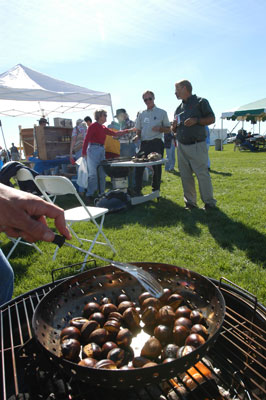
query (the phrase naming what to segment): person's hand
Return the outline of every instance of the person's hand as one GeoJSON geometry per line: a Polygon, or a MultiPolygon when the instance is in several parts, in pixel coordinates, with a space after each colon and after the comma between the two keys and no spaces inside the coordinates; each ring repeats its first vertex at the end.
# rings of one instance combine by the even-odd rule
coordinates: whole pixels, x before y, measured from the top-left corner
{"type": "Polygon", "coordinates": [[[133,142],[137,142],[140,138],[139,135],[135,135],[132,139],[133,142]]]}
{"type": "Polygon", "coordinates": [[[195,125],[198,123],[198,119],[196,118],[189,118],[184,121],[184,125],[188,127],[195,125]]]}
{"type": "Polygon", "coordinates": [[[125,134],[129,133],[131,131],[128,129],[123,129],[125,130],[118,131],[116,132],[116,136],[118,136],[119,137],[124,135],[125,134]]]}
{"type": "Polygon", "coordinates": [[[70,161],[72,165],[75,165],[75,160],[71,154],[70,156],[70,161]]]}
{"type": "Polygon", "coordinates": [[[29,193],[0,184],[0,207],[1,211],[0,216],[0,232],[5,232],[8,236],[15,237],[20,237],[29,242],[34,242],[40,240],[49,242],[53,241],[55,235],[53,231],[47,226],[46,217],[54,219],[55,225],[58,231],[68,239],[71,239],[71,235],[66,225],[64,214],[64,210],[53,204],[49,203],[38,197],[29,193]]]}

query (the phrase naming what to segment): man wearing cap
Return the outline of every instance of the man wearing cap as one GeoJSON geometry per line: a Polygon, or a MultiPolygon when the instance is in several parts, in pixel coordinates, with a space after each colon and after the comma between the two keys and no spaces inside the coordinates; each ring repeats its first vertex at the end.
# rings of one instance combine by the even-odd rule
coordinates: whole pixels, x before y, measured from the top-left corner
{"type": "MultiPolygon", "coordinates": [[[[163,133],[170,133],[170,124],[167,113],[166,111],[157,107],[154,102],[155,98],[153,91],[146,91],[142,97],[147,107],[147,109],[139,113],[136,122],[136,131],[137,135],[135,139],[140,138],[141,142],[140,151],[145,153],[145,156],[153,152],[159,153],[163,157],[164,148],[163,137],[163,133]]],[[[152,191],[160,190],[161,176],[161,165],[157,165],[153,167],[152,191]]],[[[141,191],[144,168],[140,167],[136,167],[136,176],[135,195],[138,196],[142,195],[141,191]]]]}
{"type": "MultiPolygon", "coordinates": [[[[118,122],[112,121],[112,123],[107,128],[112,129],[120,131],[126,129],[131,129],[135,126],[134,122],[130,120],[126,111],[124,108],[120,108],[122,109],[117,109],[116,112],[115,118],[117,118],[118,122]]],[[[133,142],[133,138],[135,135],[133,131],[124,135],[119,138],[120,146],[120,156],[123,157],[131,157],[135,155],[136,149],[135,143],[133,142]]]]}
{"type": "Polygon", "coordinates": [[[192,94],[192,86],[190,82],[185,79],[175,84],[175,96],[182,101],[175,111],[174,120],[172,127],[173,131],[177,133],[178,145],[178,164],[184,193],[185,209],[190,210],[197,207],[197,202],[195,184],[193,173],[196,175],[199,185],[200,196],[205,205],[204,210],[216,209],[216,201],[213,197],[213,189],[210,175],[208,169],[208,154],[206,142],[206,126],[215,122],[215,116],[209,102],[205,99],[192,94]]]}

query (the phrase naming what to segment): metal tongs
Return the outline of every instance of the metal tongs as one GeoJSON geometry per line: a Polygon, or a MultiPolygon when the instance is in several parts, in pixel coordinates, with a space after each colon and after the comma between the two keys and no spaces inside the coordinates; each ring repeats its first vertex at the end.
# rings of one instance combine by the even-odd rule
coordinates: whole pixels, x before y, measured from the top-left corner
{"type": "MultiPolygon", "coordinates": [[[[85,252],[93,257],[98,258],[109,263],[113,266],[130,274],[135,277],[144,288],[154,297],[159,298],[164,294],[163,288],[153,276],[143,269],[132,264],[115,261],[99,256],[91,252],[85,252]]],[[[65,243],[65,245],[73,248],[78,249],[77,247],[72,245],[69,243],[65,242],[66,237],[56,234],[53,243],[60,247],[62,247],[65,243]]],[[[80,249],[81,251],[84,250],[80,249]]]]}

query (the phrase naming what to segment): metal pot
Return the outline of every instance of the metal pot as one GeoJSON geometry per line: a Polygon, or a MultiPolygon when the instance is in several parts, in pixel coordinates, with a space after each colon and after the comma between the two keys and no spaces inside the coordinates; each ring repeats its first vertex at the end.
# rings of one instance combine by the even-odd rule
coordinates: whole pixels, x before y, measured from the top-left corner
{"type": "Polygon", "coordinates": [[[223,323],[225,312],[225,301],[220,291],[210,280],[195,272],[169,264],[149,263],[134,263],[148,272],[158,280],[163,287],[172,289],[182,295],[191,309],[200,309],[207,320],[209,336],[205,343],[189,354],[179,359],[153,367],[128,370],[110,370],[82,367],[61,357],[60,342],[59,338],[61,330],[68,325],[69,320],[81,315],[85,304],[90,301],[99,301],[104,297],[109,297],[115,302],[118,295],[124,292],[128,294],[132,301],[138,301],[138,297],[144,290],[137,280],[132,276],[109,265],[104,267],[92,269],[64,281],[49,292],[38,305],[33,316],[33,328],[37,341],[59,367],[73,377],[97,386],[125,388],[141,386],[145,384],[155,384],[165,379],[169,379],[186,370],[196,363],[210,348],[218,337],[223,323]]]}

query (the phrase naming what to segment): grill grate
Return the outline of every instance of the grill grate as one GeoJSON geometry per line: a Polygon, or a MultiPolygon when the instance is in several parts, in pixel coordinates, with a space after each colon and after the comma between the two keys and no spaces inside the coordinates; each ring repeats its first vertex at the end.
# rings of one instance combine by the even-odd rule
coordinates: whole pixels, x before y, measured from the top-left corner
{"type": "MultiPolygon", "coordinates": [[[[227,304],[225,320],[222,331],[215,345],[211,348],[207,359],[203,358],[202,363],[212,371],[212,380],[207,377],[197,368],[197,372],[203,377],[201,385],[188,373],[196,387],[191,391],[187,386],[187,395],[180,393],[181,377],[163,382],[159,385],[146,386],[141,389],[129,391],[126,396],[128,400],[135,399],[143,400],[150,399],[184,400],[217,399],[248,400],[252,399],[261,400],[266,397],[266,309],[255,300],[246,296],[245,293],[225,284],[219,283],[227,304]],[[224,390],[223,394],[217,392],[217,385],[224,390]],[[207,360],[211,358],[212,366],[211,368],[207,360]]],[[[74,381],[68,382],[65,377],[61,375],[56,377],[59,371],[54,371],[52,363],[45,356],[41,357],[32,335],[31,320],[36,307],[43,297],[47,293],[53,288],[55,284],[48,284],[11,301],[0,310],[0,339],[1,363],[2,367],[0,385],[0,398],[8,400],[28,391],[32,380],[32,368],[35,368],[39,375],[34,383],[39,382],[49,375],[50,383],[43,386],[59,393],[56,398],[81,400],[89,398],[91,400],[106,396],[106,390],[94,389],[88,389],[88,384],[83,385],[74,381]],[[27,368],[29,368],[30,379],[27,378],[27,368]],[[41,364],[45,372],[38,369],[41,364]],[[61,395],[62,387],[66,391],[61,395]]],[[[108,390],[108,400],[125,398],[125,392],[108,390]]],[[[50,399],[46,396],[39,399],[50,399]]]]}

